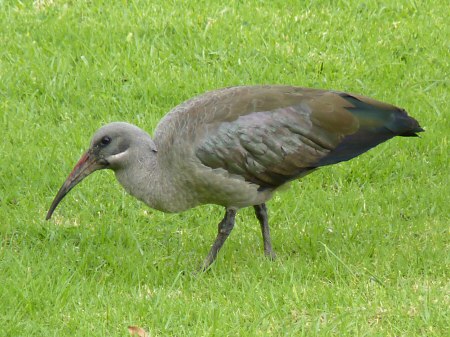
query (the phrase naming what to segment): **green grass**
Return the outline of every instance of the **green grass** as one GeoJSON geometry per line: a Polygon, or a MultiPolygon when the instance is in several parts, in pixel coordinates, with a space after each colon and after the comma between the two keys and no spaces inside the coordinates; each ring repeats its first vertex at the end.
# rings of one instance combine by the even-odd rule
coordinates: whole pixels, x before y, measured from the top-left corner
{"type": "Polygon", "coordinates": [[[2,134],[0,176],[0,336],[128,336],[127,325],[141,326],[154,336],[446,336],[449,324],[449,109],[449,42],[448,5],[443,1],[229,1],[221,5],[219,1],[53,1],[37,6],[31,1],[0,1],[0,127],[2,134]],[[420,139],[395,139],[354,160],[319,171],[294,184],[268,203],[274,247],[279,257],[274,263],[263,258],[259,228],[251,210],[240,211],[235,228],[210,273],[192,274],[208,251],[223,211],[218,206],[204,206],[173,216],[148,209],[122,191],[111,172],[96,173],[71,192],[48,222],[43,219],[51,200],[98,127],[107,122],[119,120],[132,122],[150,131],[169,109],[188,98],[211,89],[232,85],[277,83],[336,89],[363,94],[404,107],[427,129],[420,139]]]}

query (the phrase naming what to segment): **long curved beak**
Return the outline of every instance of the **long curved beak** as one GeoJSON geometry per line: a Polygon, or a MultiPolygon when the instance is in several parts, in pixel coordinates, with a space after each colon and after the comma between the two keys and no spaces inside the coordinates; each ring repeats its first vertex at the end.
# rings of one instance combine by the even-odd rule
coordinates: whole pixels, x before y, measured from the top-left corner
{"type": "Polygon", "coordinates": [[[46,220],[50,219],[54,211],[60,202],[70,190],[83,180],[86,177],[93,172],[100,169],[105,168],[105,164],[99,162],[93,153],[91,149],[83,155],[75,166],[70,174],[59,190],[52,203],[48,211],[46,216],[46,220]]]}

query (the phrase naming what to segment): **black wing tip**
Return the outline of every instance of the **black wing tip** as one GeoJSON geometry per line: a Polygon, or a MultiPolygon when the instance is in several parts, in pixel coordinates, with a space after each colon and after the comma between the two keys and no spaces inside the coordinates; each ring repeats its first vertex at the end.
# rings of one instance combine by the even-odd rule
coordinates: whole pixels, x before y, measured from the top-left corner
{"type": "Polygon", "coordinates": [[[400,134],[400,136],[405,137],[419,137],[421,136],[417,133],[424,132],[426,131],[421,127],[419,126],[413,129],[414,130],[409,130],[400,134]]]}
{"type": "Polygon", "coordinates": [[[396,135],[404,137],[419,137],[418,133],[426,131],[420,126],[418,121],[414,118],[408,115],[405,109],[398,108],[397,113],[394,120],[392,124],[387,127],[392,130],[396,135]]]}

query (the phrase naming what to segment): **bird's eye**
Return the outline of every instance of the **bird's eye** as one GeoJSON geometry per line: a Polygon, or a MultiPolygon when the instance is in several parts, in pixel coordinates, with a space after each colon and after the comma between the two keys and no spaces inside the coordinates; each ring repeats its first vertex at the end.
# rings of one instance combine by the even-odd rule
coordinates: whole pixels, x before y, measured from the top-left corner
{"type": "Polygon", "coordinates": [[[101,145],[105,146],[109,144],[111,142],[111,138],[108,136],[104,136],[101,140],[101,142],[100,140],[101,145]]]}

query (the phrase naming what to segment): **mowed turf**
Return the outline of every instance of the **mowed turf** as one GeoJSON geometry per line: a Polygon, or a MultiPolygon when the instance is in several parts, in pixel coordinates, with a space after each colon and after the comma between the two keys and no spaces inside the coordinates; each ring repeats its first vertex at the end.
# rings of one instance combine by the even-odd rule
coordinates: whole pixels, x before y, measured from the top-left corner
{"type": "Polygon", "coordinates": [[[449,130],[449,42],[448,5],[443,1],[226,1],[41,1],[0,1],[0,238],[0,336],[128,336],[128,325],[140,327],[153,336],[446,336],[449,324],[449,130]],[[279,258],[273,263],[264,258],[258,222],[250,209],[239,212],[235,228],[209,273],[194,273],[210,247],[223,213],[222,207],[207,205],[179,214],[164,214],[148,208],[123,192],[111,172],[95,172],[66,197],[50,221],[43,220],[54,195],[88,144],[95,129],[110,121],[129,121],[151,132],[161,117],[174,106],[200,93],[227,85],[284,84],[341,90],[367,95],[405,108],[427,130],[418,138],[396,138],[349,162],[324,168],[283,190],[268,203],[273,243],[279,258]]]}

